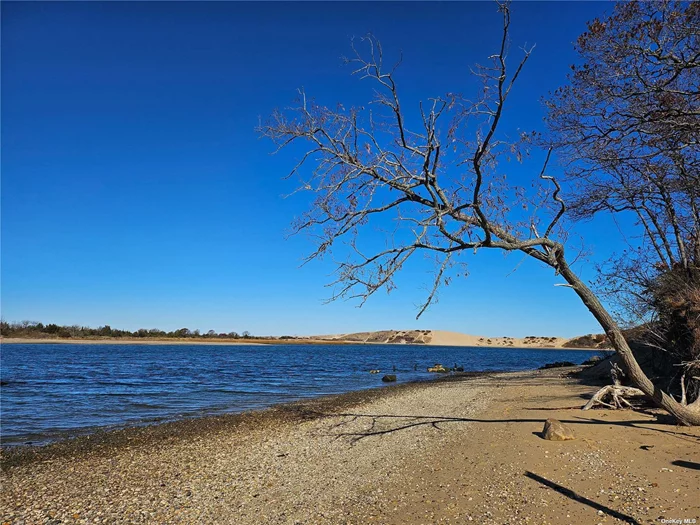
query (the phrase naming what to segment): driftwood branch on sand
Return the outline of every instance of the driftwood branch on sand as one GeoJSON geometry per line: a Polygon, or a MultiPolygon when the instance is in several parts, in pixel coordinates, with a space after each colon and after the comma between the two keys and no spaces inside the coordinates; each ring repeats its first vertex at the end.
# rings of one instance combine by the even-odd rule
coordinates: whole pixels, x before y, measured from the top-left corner
{"type": "Polygon", "coordinates": [[[584,405],[583,410],[588,410],[597,405],[602,405],[611,409],[618,409],[632,406],[626,399],[633,398],[645,397],[644,392],[637,388],[621,385],[621,378],[625,375],[617,364],[613,364],[611,374],[613,381],[613,385],[608,385],[598,390],[588,402],[584,405]]]}

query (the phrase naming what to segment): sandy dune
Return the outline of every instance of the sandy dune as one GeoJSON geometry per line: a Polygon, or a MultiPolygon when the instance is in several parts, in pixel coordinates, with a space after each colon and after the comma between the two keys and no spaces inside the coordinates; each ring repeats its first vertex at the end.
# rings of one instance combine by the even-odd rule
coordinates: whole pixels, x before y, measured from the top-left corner
{"type": "Polygon", "coordinates": [[[454,346],[498,347],[509,347],[524,348],[528,347],[545,348],[560,348],[569,340],[565,338],[546,336],[533,336],[524,338],[498,337],[490,337],[464,334],[455,332],[432,330],[430,340],[427,344],[433,345],[454,346]]]}
{"type": "Polygon", "coordinates": [[[436,330],[387,330],[383,331],[365,332],[319,336],[313,336],[309,339],[319,340],[385,344],[421,344],[443,346],[499,347],[506,348],[510,347],[517,348],[561,348],[569,340],[565,338],[546,336],[532,336],[524,338],[498,337],[491,337],[466,334],[455,332],[436,330]]]}

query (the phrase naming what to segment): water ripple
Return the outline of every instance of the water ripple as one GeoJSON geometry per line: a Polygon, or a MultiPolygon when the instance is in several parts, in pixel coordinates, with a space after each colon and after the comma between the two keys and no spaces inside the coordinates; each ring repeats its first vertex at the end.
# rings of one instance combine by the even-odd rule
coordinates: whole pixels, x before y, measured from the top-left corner
{"type": "Polygon", "coordinates": [[[553,361],[584,361],[597,352],[398,345],[272,345],[268,346],[182,345],[133,346],[127,345],[13,344],[3,346],[0,406],[2,413],[2,443],[8,445],[29,442],[44,442],[105,427],[117,427],[192,416],[202,413],[235,412],[266,407],[279,402],[382,386],[381,375],[367,373],[373,368],[397,375],[400,382],[430,378],[425,368],[439,362],[449,366],[456,364],[469,371],[510,370],[532,369],[553,361]]]}

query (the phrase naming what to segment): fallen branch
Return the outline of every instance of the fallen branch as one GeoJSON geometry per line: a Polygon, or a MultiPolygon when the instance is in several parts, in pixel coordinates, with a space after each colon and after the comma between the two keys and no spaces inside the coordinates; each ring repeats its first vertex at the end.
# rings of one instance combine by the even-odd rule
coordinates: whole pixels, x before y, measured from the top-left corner
{"type": "Polygon", "coordinates": [[[632,406],[626,399],[633,398],[645,397],[645,394],[639,389],[633,387],[618,385],[607,385],[596,392],[593,397],[589,400],[583,408],[583,410],[588,410],[597,405],[602,405],[612,409],[617,409],[632,406]],[[608,396],[610,399],[610,403],[604,401],[608,396]]]}
{"type": "Polygon", "coordinates": [[[632,406],[625,398],[630,398],[645,397],[645,394],[639,389],[632,387],[624,386],[621,384],[624,374],[616,363],[612,365],[611,374],[613,384],[604,387],[597,391],[589,401],[584,405],[583,410],[588,410],[596,405],[602,405],[611,409],[619,409],[632,406]],[[609,397],[610,399],[609,403],[603,400],[609,397]]]}

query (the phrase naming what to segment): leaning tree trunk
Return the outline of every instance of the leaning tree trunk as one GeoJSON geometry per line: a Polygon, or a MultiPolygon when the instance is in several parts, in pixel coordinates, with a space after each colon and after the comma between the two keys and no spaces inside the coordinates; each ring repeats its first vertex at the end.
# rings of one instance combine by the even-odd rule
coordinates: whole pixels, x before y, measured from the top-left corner
{"type": "Polygon", "coordinates": [[[700,426],[700,412],[678,402],[653,383],[642,370],[632,352],[619,327],[591,290],[585,284],[570,268],[564,258],[563,253],[559,252],[557,257],[558,269],[561,275],[574,290],[605,331],[622,363],[624,371],[633,384],[658,406],[662,408],[677,419],[680,424],[691,426],[700,426]]]}

